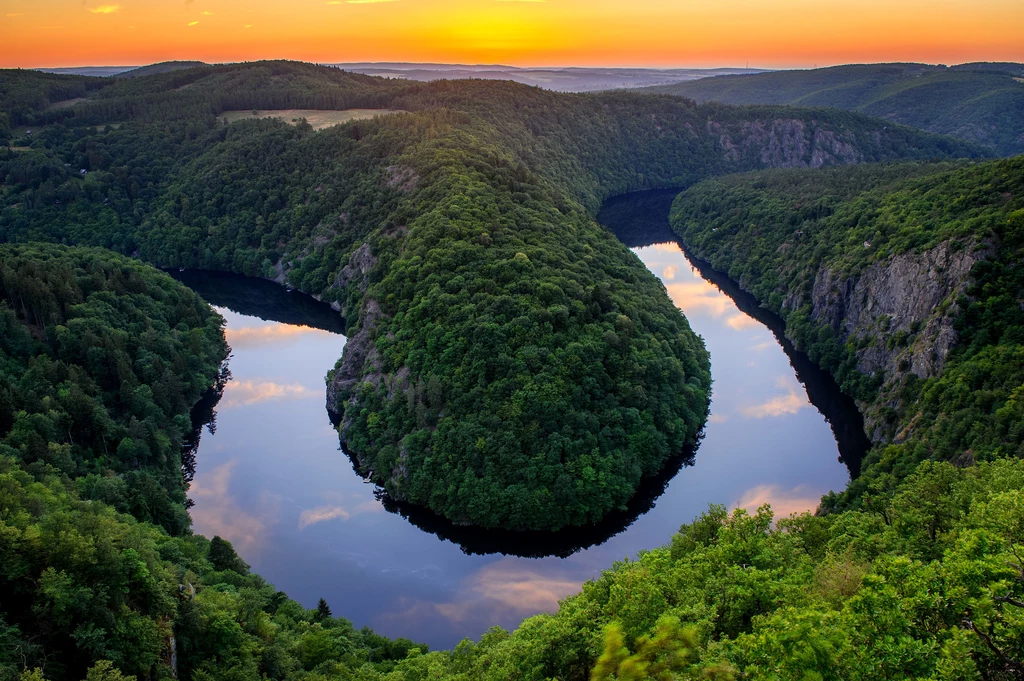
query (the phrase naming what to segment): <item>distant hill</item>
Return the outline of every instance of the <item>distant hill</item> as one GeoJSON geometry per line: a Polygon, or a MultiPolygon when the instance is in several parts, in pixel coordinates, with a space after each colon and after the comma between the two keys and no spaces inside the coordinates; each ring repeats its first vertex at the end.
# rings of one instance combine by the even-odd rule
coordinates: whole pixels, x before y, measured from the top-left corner
{"type": "Polygon", "coordinates": [[[141,68],[137,66],[87,66],[82,67],[35,68],[31,70],[52,74],[63,75],[77,75],[82,76],[105,77],[114,76],[141,68]]]}
{"type": "Polygon", "coordinates": [[[664,86],[650,87],[647,91],[685,96],[700,102],[715,101],[731,104],[780,104],[835,107],[872,115],[940,134],[947,134],[985,145],[1006,156],[1024,153],[1024,64],[1006,63],[971,63],[952,67],[898,63],[875,65],[852,65],[810,70],[770,72],[752,75],[727,75],[664,86]]]}
{"type": "Polygon", "coordinates": [[[47,68],[37,68],[32,70],[46,73],[62,75],[75,75],[101,77],[125,77],[132,78],[147,75],[152,75],[201,66],[206,64],[200,61],[167,61],[144,66],[94,66],[47,68]]]}
{"type": "Polygon", "coordinates": [[[117,74],[118,78],[133,78],[177,71],[207,65],[203,62],[199,61],[167,61],[137,68],[117,74]]]}
{"type": "Polygon", "coordinates": [[[504,65],[477,65],[389,62],[360,62],[331,64],[347,71],[369,75],[426,82],[444,79],[469,79],[509,80],[560,92],[577,92],[640,88],[659,85],[667,85],[720,75],[762,73],[763,69],[721,68],[685,68],[665,69],[641,68],[563,67],[516,67],[504,65]]]}

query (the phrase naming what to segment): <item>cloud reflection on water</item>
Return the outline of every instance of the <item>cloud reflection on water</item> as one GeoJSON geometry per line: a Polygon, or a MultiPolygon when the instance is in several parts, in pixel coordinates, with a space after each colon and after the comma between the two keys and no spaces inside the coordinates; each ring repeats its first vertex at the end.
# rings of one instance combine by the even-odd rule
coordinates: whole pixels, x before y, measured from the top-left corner
{"type": "Polygon", "coordinates": [[[309,334],[330,334],[328,332],[306,326],[297,326],[281,324],[269,324],[264,326],[255,326],[229,327],[225,329],[225,336],[228,343],[232,348],[248,348],[296,341],[309,334]]]}
{"type": "Polygon", "coordinates": [[[399,612],[381,613],[377,620],[382,626],[392,621],[432,621],[439,616],[459,627],[476,628],[481,622],[508,621],[510,612],[521,617],[557,610],[559,601],[579,591],[581,587],[579,576],[568,570],[564,577],[552,573],[549,566],[547,573],[532,568],[537,563],[531,559],[504,557],[466,576],[452,594],[452,600],[436,601],[401,599],[399,612]]]}
{"type": "Polygon", "coordinates": [[[666,284],[669,295],[677,307],[686,311],[687,315],[706,314],[714,318],[718,318],[735,309],[732,302],[712,285],[702,280],[681,283],[666,284]]]}
{"type": "Polygon", "coordinates": [[[384,508],[379,501],[373,499],[362,502],[350,509],[340,505],[326,505],[302,511],[299,517],[298,529],[302,530],[311,525],[337,519],[346,520],[358,514],[383,512],[384,508]]]}
{"type": "Polygon", "coordinates": [[[800,395],[795,390],[783,395],[776,396],[762,403],[756,405],[741,407],[740,412],[745,418],[760,419],[777,417],[794,414],[801,410],[810,406],[806,395],[800,395]]]}
{"type": "Polygon", "coordinates": [[[238,463],[239,458],[234,458],[197,477],[190,487],[189,496],[196,502],[191,512],[195,531],[209,537],[218,535],[232,543],[240,554],[250,558],[259,553],[270,528],[276,524],[280,508],[280,500],[277,496],[264,491],[260,496],[260,502],[254,511],[245,511],[230,491],[231,481],[238,463]]]}
{"type": "Polygon", "coordinates": [[[229,409],[233,407],[244,406],[272,400],[288,400],[318,398],[322,398],[322,394],[298,383],[283,384],[270,381],[248,380],[235,380],[228,383],[225,388],[224,395],[219,405],[219,409],[229,409]]]}
{"type": "Polygon", "coordinates": [[[756,486],[746,491],[732,507],[737,508],[742,508],[753,514],[760,507],[766,504],[771,506],[776,520],[796,514],[813,511],[818,507],[820,500],[820,495],[802,485],[792,489],[784,489],[778,485],[770,484],[756,486]]]}

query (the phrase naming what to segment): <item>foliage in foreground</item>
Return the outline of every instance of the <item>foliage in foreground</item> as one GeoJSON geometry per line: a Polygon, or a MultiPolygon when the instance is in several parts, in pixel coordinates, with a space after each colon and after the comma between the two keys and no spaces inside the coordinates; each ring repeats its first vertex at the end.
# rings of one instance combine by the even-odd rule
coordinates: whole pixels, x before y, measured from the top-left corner
{"type": "Polygon", "coordinates": [[[175,634],[179,678],[401,681],[503,679],[792,679],[1019,679],[1024,638],[1024,581],[1020,568],[1024,525],[1024,461],[1001,460],[960,471],[948,464],[925,462],[882,509],[777,520],[766,507],[754,514],[715,507],[671,539],[673,543],[617,565],[562,603],[558,613],[530,618],[511,634],[497,629],[448,651],[429,652],[407,641],[388,641],[319,610],[306,611],[248,571],[224,542],[196,537],[175,538],[98,503],[79,501],[66,481],[52,473],[27,474],[11,459],[0,460],[4,520],[3,585],[28,601],[38,630],[13,625],[5,614],[2,667],[13,680],[24,667],[40,666],[49,680],[82,679],[86,670],[106,659],[125,674],[163,677],[169,675],[169,635],[175,634]]]}

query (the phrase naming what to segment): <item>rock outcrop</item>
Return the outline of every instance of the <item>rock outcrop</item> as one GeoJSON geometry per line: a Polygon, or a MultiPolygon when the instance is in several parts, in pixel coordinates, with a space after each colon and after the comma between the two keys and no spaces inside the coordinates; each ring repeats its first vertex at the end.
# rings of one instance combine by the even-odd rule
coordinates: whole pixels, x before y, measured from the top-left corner
{"type": "Polygon", "coordinates": [[[707,131],[717,137],[727,161],[738,162],[744,159],[754,159],[764,167],[777,168],[820,167],[829,165],[857,163],[864,159],[857,152],[853,143],[835,131],[819,128],[800,119],[771,119],[746,121],[741,124],[728,126],[708,120],[707,131]]]}
{"type": "MultiPolygon", "coordinates": [[[[852,342],[856,349],[857,367],[862,373],[882,379],[884,397],[887,387],[897,386],[909,372],[923,379],[939,375],[957,339],[953,322],[959,311],[957,301],[966,293],[972,268],[976,263],[992,254],[992,247],[946,241],[924,252],[909,252],[894,256],[886,262],[873,264],[855,276],[845,276],[824,266],[817,272],[809,301],[797,296],[788,297],[783,305],[791,311],[810,303],[813,321],[832,327],[841,343],[852,342]]],[[[887,441],[891,436],[869,408],[865,413],[869,436],[876,441],[887,441]]]]}
{"type": "Polygon", "coordinates": [[[349,396],[353,388],[365,379],[364,374],[369,366],[371,377],[375,374],[379,381],[380,369],[380,359],[373,341],[377,324],[382,315],[377,299],[365,295],[369,282],[370,273],[377,263],[377,259],[372,253],[369,244],[365,243],[351,253],[347,264],[339,271],[332,288],[344,290],[353,285],[357,288],[361,301],[358,317],[358,326],[354,333],[349,334],[341,360],[335,369],[327,376],[327,408],[333,414],[340,416],[343,411],[342,404],[349,396]]]}

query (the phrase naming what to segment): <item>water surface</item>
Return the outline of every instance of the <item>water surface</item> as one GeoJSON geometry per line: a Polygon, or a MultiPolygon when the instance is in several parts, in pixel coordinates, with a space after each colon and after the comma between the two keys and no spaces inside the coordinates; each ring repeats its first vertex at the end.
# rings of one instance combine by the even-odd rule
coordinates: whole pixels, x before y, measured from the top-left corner
{"type": "Polygon", "coordinates": [[[525,617],[557,608],[557,602],[616,561],[667,542],[680,524],[691,521],[712,503],[752,509],[769,502],[780,515],[814,508],[822,494],[845,487],[850,475],[839,454],[855,469],[864,448],[858,417],[830,380],[775,334],[781,323],[712,272],[695,270],[666,227],[671,192],[646,192],[609,201],[600,217],[666,285],[667,292],[711,350],[714,392],[710,419],[697,452],[682,453],[664,477],[649,484],[628,511],[599,526],[561,533],[556,537],[523,536],[453,527],[429,514],[382,503],[373,485],[363,482],[340,447],[324,405],[324,375],[341,355],[345,340],[337,313],[309,298],[265,282],[228,275],[174,273],[220,308],[227,321],[231,377],[216,408],[215,429],[203,432],[196,456],[196,472],[190,493],[195,531],[229,538],[254,570],[309,608],[324,597],[334,612],[391,637],[404,636],[448,648],[465,636],[476,638],[491,625],[513,628],[525,617]],[[736,300],[715,286],[716,279],[736,300]]]}

